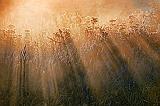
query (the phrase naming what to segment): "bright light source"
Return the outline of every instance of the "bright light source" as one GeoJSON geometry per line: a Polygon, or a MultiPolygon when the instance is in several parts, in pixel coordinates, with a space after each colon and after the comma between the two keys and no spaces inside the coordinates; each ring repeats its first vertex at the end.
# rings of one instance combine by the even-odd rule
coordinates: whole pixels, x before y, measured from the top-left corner
{"type": "Polygon", "coordinates": [[[11,18],[10,20],[11,24],[14,24],[17,28],[18,29],[21,31],[26,28],[31,29],[31,28],[35,30],[34,31],[38,32],[45,29],[49,29],[54,26],[55,26],[54,19],[54,11],[49,8],[49,2],[45,0],[26,0],[23,2],[18,4],[10,13],[9,19],[10,18],[11,18]]]}

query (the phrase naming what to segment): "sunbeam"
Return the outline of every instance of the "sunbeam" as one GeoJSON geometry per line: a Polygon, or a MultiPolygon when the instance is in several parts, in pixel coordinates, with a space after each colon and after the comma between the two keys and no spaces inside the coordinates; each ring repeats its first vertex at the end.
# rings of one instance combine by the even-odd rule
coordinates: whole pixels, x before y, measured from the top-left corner
{"type": "Polygon", "coordinates": [[[159,0],[76,0],[0,0],[0,106],[109,106],[160,106],[160,57],[160,16],[159,12],[160,8],[159,0]]]}

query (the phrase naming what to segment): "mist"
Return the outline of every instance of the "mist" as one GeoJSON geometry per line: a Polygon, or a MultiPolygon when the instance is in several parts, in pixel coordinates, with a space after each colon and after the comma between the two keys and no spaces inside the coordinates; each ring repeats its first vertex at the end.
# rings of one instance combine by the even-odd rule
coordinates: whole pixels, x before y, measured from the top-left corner
{"type": "MultiPolygon", "coordinates": [[[[47,9],[48,8],[54,12],[59,13],[57,14],[62,13],[66,11],[70,12],[77,11],[81,12],[84,15],[95,15],[106,14],[106,15],[112,12],[117,13],[121,13],[119,12],[126,13],[132,11],[137,8],[147,7],[149,3],[149,2],[153,2],[153,0],[124,0],[119,1],[115,0],[80,0],[47,0],[45,1],[48,5],[47,9]]],[[[19,6],[19,4],[24,2],[33,1],[31,0],[0,0],[0,14],[3,15],[18,6],[19,6]]],[[[34,0],[34,2],[41,2],[44,0],[34,0]]],[[[157,0],[154,0],[155,1],[157,0]]]]}
{"type": "Polygon", "coordinates": [[[123,0],[119,1],[115,0],[68,0],[0,0],[0,18],[2,26],[4,26],[10,24],[14,24],[19,30],[23,30],[19,28],[35,28],[32,30],[39,30],[43,25],[45,30],[48,29],[52,28],[56,26],[55,24],[56,18],[65,14],[66,12],[71,14],[73,13],[77,13],[83,17],[89,16],[94,17],[92,16],[99,18],[99,21],[105,23],[109,20],[111,19],[115,19],[120,17],[122,18],[127,16],[134,12],[136,9],[140,9],[144,11],[149,11],[153,8],[149,5],[153,2],[159,3],[157,2],[160,0],[123,0]]]}

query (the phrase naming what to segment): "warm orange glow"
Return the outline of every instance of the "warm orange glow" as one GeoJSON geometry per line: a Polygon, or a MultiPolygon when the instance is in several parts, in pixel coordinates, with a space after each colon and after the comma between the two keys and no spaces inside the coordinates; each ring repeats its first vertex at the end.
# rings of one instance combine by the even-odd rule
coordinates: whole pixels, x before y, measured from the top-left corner
{"type": "Polygon", "coordinates": [[[55,23],[51,20],[54,20],[54,11],[49,8],[49,3],[47,1],[43,0],[26,0],[24,1],[16,4],[18,5],[14,8],[8,13],[9,15],[7,17],[8,20],[4,20],[9,22],[8,23],[8,24],[12,24],[16,26],[18,30],[22,31],[24,29],[31,29],[33,28],[35,32],[36,32],[48,29],[48,30],[54,27],[55,25],[55,23]]]}
{"type": "MultiPolygon", "coordinates": [[[[52,32],[57,26],[56,22],[59,21],[58,24],[58,25],[63,24],[61,19],[61,15],[64,15],[65,12],[74,13],[74,12],[78,12],[83,16],[87,17],[88,16],[95,16],[99,18],[99,24],[106,24],[107,21],[113,18],[116,18],[122,15],[122,11],[124,12],[123,10],[128,11],[128,6],[125,5],[129,5],[131,9],[132,7],[132,2],[124,0],[123,2],[117,2],[123,4],[119,7],[118,8],[117,3],[115,3],[115,0],[112,2],[108,0],[107,1],[101,0],[98,2],[95,0],[15,0],[14,2],[14,6],[12,6],[12,8],[6,12],[4,20],[4,24],[7,25],[11,24],[15,25],[18,31],[18,32],[22,32],[22,30],[27,29],[32,29],[35,31],[33,32],[46,31],[52,32]],[[107,3],[108,1],[109,3],[109,4],[107,3]]],[[[5,6],[6,7],[9,5],[5,6]]]]}
{"type": "Polygon", "coordinates": [[[12,105],[17,106],[89,106],[104,106],[111,105],[116,106],[131,105],[135,106],[148,105],[153,105],[158,106],[160,102],[158,102],[160,95],[158,95],[160,90],[160,75],[159,71],[160,67],[160,18],[158,1],[149,6],[150,0],[127,0],[0,0],[0,102],[1,106],[8,106],[12,105]]]}

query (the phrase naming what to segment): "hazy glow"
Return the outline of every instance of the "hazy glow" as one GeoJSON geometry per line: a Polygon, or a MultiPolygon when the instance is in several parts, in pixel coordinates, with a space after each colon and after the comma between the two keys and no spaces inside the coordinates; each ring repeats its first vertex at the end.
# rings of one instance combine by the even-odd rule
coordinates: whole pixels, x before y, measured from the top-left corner
{"type": "MultiPolygon", "coordinates": [[[[28,106],[31,98],[33,99],[32,104],[38,103],[38,105],[44,104],[45,106],[49,105],[51,106],[53,101],[54,105],[74,105],[69,102],[81,101],[75,103],[83,103],[83,97],[79,98],[81,95],[85,97],[89,104],[96,103],[95,105],[102,105],[103,102],[108,104],[121,103],[118,99],[122,100],[121,95],[128,104],[132,103],[132,95],[134,102],[137,101],[135,97],[141,98],[137,93],[143,94],[139,103],[143,101],[147,103],[157,103],[153,101],[152,102],[148,96],[151,85],[158,84],[159,71],[160,67],[160,56],[159,52],[160,42],[159,30],[160,26],[160,21],[159,11],[154,12],[144,11],[145,6],[140,10],[141,5],[146,3],[138,3],[138,0],[5,0],[0,0],[0,77],[0,90],[1,91],[8,95],[1,95],[0,96],[5,96],[4,100],[0,100],[0,104],[4,101],[5,105],[9,101],[16,101],[15,106],[16,104],[28,106]],[[149,102],[144,101],[144,95],[147,96],[146,100],[149,100],[149,102]],[[144,90],[148,94],[144,94],[140,90],[144,90]],[[141,88],[143,81],[145,86],[141,88]],[[16,31],[12,30],[15,26],[16,31]],[[115,97],[117,102],[113,101],[115,97]],[[17,103],[19,102],[26,102],[28,103],[17,103]]],[[[160,6],[157,5],[153,7],[158,10],[160,6]]],[[[156,102],[158,99],[156,95],[156,102]]],[[[154,89],[157,86],[153,86],[154,89]]]]}
{"type": "MultiPolygon", "coordinates": [[[[94,16],[98,17],[100,25],[101,24],[106,24],[107,21],[111,19],[124,16],[124,17],[131,13],[135,7],[137,7],[136,1],[134,0],[124,0],[120,1],[114,0],[98,0],[100,1],[94,0],[0,0],[0,12],[6,17],[0,17],[1,18],[3,18],[3,24],[1,25],[0,26],[6,26],[10,24],[11,24],[15,25],[18,32],[22,32],[22,30],[27,29],[31,29],[35,32],[46,31],[53,32],[53,28],[55,31],[57,27],[56,22],[60,20],[61,22],[61,16],[62,14],[63,16],[66,11],[70,13],[79,12],[83,17],[86,16],[94,16]],[[7,8],[6,12],[3,10],[7,8]]],[[[61,23],[60,21],[58,24],[61,23]]]]}
{"type": "Polygon", "coordinates": [[[36,32],[40,30],[43,30],[48,29],[48,30],[52,27],[53,29],[53,25],[55,25],[53,21],[50,20],[53,20],[54,15],[53,14],[53,10],[49,9],[48,2],[44,0],[27,0],[29,1],[24,1],[20,3],[14,8],[13,9],[13,10],[9,12],[9,14],[7,18],[8,18],[9,24],[12,24],[16,26],[18,30],[27,29],[25,28],[29,29],[33,28],[36,32]]]}

